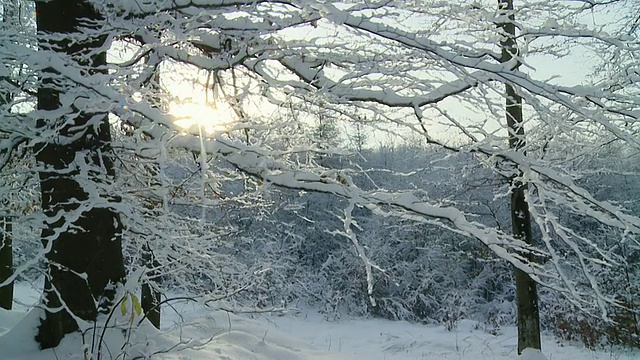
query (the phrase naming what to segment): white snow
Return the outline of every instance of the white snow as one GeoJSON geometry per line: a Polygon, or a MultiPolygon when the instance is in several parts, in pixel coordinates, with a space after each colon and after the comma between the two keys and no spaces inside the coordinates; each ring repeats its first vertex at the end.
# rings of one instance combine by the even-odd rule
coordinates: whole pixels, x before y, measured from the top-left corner
{"type": "Polygon", "coordinates": [[[347,318],[334,322],[327,322],[318,314],[308,313],[303,316],[263,317],[258,320],[266,326],[274,327],[286,333],[297,336],[317,348],[329,351],[338,351],[353,354],[356,359],[377,360],[535,360],[597,360],[614,359],[623,360],[640,359],[640,352],[610,351],[592,351],[581,346],[560,341],[548,334],[543,334],[543,344],[544,354],[532,349],[526,349],[521,356],[517,356],[517,329],[513,327],[505,327],[496,335],[489,334],[482,325],[475,321],[463,320],[451,332],[438,325],[428,325],[378,319],[347,318]]]}
{"type": "Polygon", "coordinates": [[[541,351],[536,349],[527,348],[525,349],[524,349],[521,355],[521,360],[548,360],[541,351]]]}
{"type": "MultiPolygon", "coordinates": [[[[628,360],[640,358],[640,352],[611,350],[594,352],[578,345],[559,342],[547,333],[543,337],[544,355],[537,350],[527,349],[518,357],[516,350],[517,339],[515,327],[507,327],[499,330],[497,336],[487,333],[481,324],[468,320],[461,320],[451,332],[441,326],[375,319],[344,317],[338,321],[326,321],[323,316],[311,310],[285,315],[261,314],[252,318],[207,309],[195,303],[179,303],[163,309],[163,326],[161,332],[144,322],[133,334],[127,343],[125,334],[118,329],[106,333],[102,359],[111,359],[126,351],[126,358],[180,360],[220,359],[235,360],[251,359],[268,360],[299,360],[307,359],[426,360],[446,359],[469,360],[578,360],[587,359],[600,360],[611,359],[628,360]]],[[[39,321],[40,309],[25,311],[28,306],[38,301],[38,291],[24,282],[16,285],[16,311],[0,310],[0,359],[8,360],[83,359],[83,338],[77,334],[67,336],[56,350],[39,351],[34,336],[39,321]]],[[[91,338],[86,336],[87,349],[91,349],[91,338]]]]}

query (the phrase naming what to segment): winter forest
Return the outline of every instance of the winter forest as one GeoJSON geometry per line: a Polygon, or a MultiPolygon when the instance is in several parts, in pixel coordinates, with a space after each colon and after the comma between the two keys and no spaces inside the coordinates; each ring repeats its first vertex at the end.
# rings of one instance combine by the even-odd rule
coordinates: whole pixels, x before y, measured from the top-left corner
{"type": "Polygon", "coordinates": [[[278,359],[639,359],[640,353],[640,1],[634,0],[85,0],[0,0],[0,359],[278,359]],[[369,341],[368,353],[347,343],[356,337],[369,341]],[[346,331],[331,330],[322,344],[320,332],[339,325],[346,331]],[[401,325],[397,337],[388,330],[401,325]]]}

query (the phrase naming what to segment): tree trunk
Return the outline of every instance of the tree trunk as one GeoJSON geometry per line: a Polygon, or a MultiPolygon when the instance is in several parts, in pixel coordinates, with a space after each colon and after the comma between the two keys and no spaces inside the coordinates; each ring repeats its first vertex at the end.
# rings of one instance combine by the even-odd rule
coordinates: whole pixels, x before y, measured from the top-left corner
{"type": "MultiPolygon", "coordinates": [[[[528,274],[515,268],[515,279],[518,314],[517,318],[518,334],[518,355],[526,348],[541,349],[537,285],[528,274]]],[[[523,173],[519,171],[511,178],[511,208],[512,228],[514,236],[524,241],[528,244],[534,245],[531,226],[530,212],[526,200],[527,184],[519,180],[523,173]]],[[[522,108],[522,99],[512,85],[507,83],[505,87],[506,97],[506,120],[509,133],[509,145],[513,150],[522,150],[526,144],[522,108]]],[[[514,62],[512,70],[516,70],[519,66],[519,62],[513,58],[518,52],[515,36],[515,26],[512,0],[498,0],[500,15],[508,17],[508,21],[498,24],[504,33],[501,43],[502,53],[501,63],[507,63],[514,62]]],[[[529,257],[529,261],[533,261],[533,257],[529,257]]]]}
{"type": "MultiPolygon", "coordinates": [[[[12,237],[12,217],[9,215],[1,215],[0,220],[0,284],[8,280],[13,274],[12,237]]],[[[16,0],[9,1],[5,0],[2,7],[2,24],[3,28],[16,27],[19,20],[19,5],[16,0]]],[[[0,307],[8,310],[12,309],[14,286],[14,282],[12,281],[7,284],[0,287],[0,307]]],[[[4,106],[13,100],[11,93],[4,93],[0,95],[0,106],[4,106]]],[[[1,74],[5,76],[11,76],[10,72],[9,74],[1,74]]]]}
{"type": "MultiPolygon", "coordinates": [[[[94,322],[98,314],[110,311],[117,284],[123,281],[125,272],[121,246],[121,222],[118,213],[108,204],[115,201],[107,192],[114,173],[110,143],[111,137],[107,114],[61,104],[60,97],[63,92],[74,93],[75,89],[56,78],[56,70],[48,68],[43,71],[38,96],[38,109],[58,116],[37,121],[44,134],[54,133],[36,147],[36,159],[38,163],[43,211],[49,226],[42,231],[42,240],[47,252],[48,269],[44,292],[45,316],[39,327],[36,339],[42,348],[56,347],[65,335],[78,329],[76,318],[94,322]]],[[[81,0],[54,0],[36,3],[38,31],[60,36],[57,40],[46,41],[41,39],[40,46],[43,51],[56,51],[64,59],[86,69],[88,76],[106,71],[106,54],[103,47],[106,37],[97,36],[80,38],[80,20],[99,20],[100,16],[89,3],[81,0]]],[[[81,98],[86,95],[81,92],[75,96],[66,98],[81,98]]]]}
{"type": "MultiPolygon", "coordinates": [[[[160,292],[156,290],[151,282],[146,282],[142,284],[141,305],[147,319],[158,329],[160,329],[161,312],[160,303],[160,292]]],[[[143,250],[143,261],[150,270],[148,274],[152,279],[150,281],[158,282],[158,271],[156,270],[159,266],[159,264],[150,248],[149,244],[146,244],[143,250]]]]}
{"type": "MultiPolygon", "coordinates": [[[[8,280],[13,274],[12,240],[12,224],[10,216],[2,216],[0,219],[0,243],[0,284],[8,280]]],[[[10,311],[12,308],[14,285],[13,280],[4,286],[0,286],[0,307],[10,311]]]]}

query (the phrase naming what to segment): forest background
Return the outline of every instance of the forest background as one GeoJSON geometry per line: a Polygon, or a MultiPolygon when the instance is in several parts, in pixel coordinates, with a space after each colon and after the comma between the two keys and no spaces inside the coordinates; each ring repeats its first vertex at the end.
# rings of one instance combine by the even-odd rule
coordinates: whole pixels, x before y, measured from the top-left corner
{"type": "Polygon", "coordinates": [[[638,346],[638,169],[639,70],[637,65],[640,4],[636,1],[414,1],[325,2],[321,1],[61,1],[33,2],[4,0],[0,84],[3,107],[0,115],[3,222],[0,287],[3,307],[11,307],[13,281],[44,281],[42,324],[34,335],[43,348],[55,347],[66,333],[108,327],[109,313],[126,300],[136,302],[154,324],[160,323],[159,303],[172,301],[165,294],[181,292],[198,301],[227,309],[248,307],[272,311],[291,306],[319,306],[329,318],[349,314],[445,324],[452,329],[463,317],[481,320],[490,332],[512,323],[518,324],[518,351],[540,348],[540,327],[593,347],[605,344],[638,346]],[[579,85],[571,76],[550,78],[527,60],[577,59],[588,63],[579,85]]]}

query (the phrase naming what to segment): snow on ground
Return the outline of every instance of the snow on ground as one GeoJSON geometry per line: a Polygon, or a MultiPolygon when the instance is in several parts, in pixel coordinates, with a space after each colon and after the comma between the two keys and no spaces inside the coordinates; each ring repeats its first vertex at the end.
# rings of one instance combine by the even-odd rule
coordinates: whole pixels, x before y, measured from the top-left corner
{"type": "Polygon", "coordinates": [[[123,315],[117,307],[109,324],[118,324],[117,328],[107,330],[103,335],[99,328],[97,337],[93,338],[91,325],[86,323],[87,335],[83,336],[77,333],[66,336],[55,350],[40,351],[34,339],[43,311],[37,308],[26,311],[30,304],[35,304],[39,297],[38,290],[26,284],[17,284],[15,295],[17,301],[15,311],[0,310],[0,360],[26,360],[85,359],[84,352],[97,353],[98,344],[102,344],[100,353],[102,359],[123,359],[204,360],[216,359],[223,360],[306,360],[355,359],[347,354],[329,353],[317,350],[300,340],[274,329],[268,328],[253,320],[220,311],[212,311],[191,303],[175,304],[162,310],[166,312],[164,328],[159,331],[146,322],[130,333],[127,330],[138,321],[131,321],[133,308],[130,304],[123,315]],[[181,310],[177,314],[174,309],[181,310]]]}
{"type": "MultiPolygon", "coordinates": [[[[459,323],[456,329],[447,332],[443,326],[416,324],[406,322],[377,319],[345,318],[336,322],[325,322],[319,314],[307,314],[303,316],[293,317],[262,316],[257,320],[266,326],[270,326],[303,340],[319,349],[349,353],[354,355],[356,359],[379,360],[437,360],[441,359],[470,360],[538,360],[544,359],[541,355],[529,350],[521,357],[517,357],[517,329],[513,327],[503,327],[498,335],[492,335],[484,331],[482,325],[474,321],[464,320],[459,323]]],[[[547,334],[543,336],[543,352],[548,360],[640,360],[640,351],[611,350],[594,352],[579,345],[570,345],[565,342],[559,343],[552,335],[547,334]]]]}
{"type": "MultiPolygon", "coordinates": [[[[163,308],[163,329],[159,331],[145,323],[129,337],[120,329],[106,332],[102,359],[116,359],[119,354],[127,353],[125,359],[206,360],[212,359],[227,360],[302,360],[306,359],[427,360],[445,359],[467,360],[533,360],[546,359],[539,352],[527,351],[520,357],[516,355],[516,328],[506,327],[495,336],[485,332],[480,324],[467,320],[462,320],[454,330],[448,331],[441,326],[416,324],[406,322],[346,317],[339,321],[329,322],[316,312],[308,311],[297,314],[276,315],[262,314],[252,318],[206,309],[195,303],[186,302],[163,308]]],[[[39,293],[28,284],[21,283],[16,286],[16,311],[0,311],[0,360],[83,359],[83,339],[80,335],[67,336],[56,350],[39,351],[33,338],[40,314],[39,310],[24,311],[39,298],[39,293]]],[[[640,352],[614,350],[593,352],[582,347],[558,342],[551,335],[544,335],[543,348],[547,360],[625,360],[640,359],[640,352]]],[[[117,317],[126,330],[129,315],[117,317]]],[[[91,349],[90,337],[84,343],[91,349]]]]}

